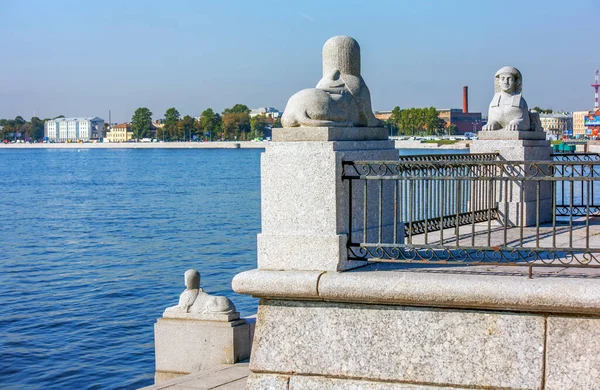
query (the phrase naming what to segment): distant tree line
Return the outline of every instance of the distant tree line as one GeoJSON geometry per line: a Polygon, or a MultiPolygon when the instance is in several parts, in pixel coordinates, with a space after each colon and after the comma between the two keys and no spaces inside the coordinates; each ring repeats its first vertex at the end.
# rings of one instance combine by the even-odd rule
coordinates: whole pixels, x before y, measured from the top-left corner
{"type": "MultiPolygon", "coordinates": [[[[198,120],[188,115],[182,117],[176,108],[170,108],[165,112],[162,127],[156,126],[156,139],[170,141],[179,141],[192,139],[215,140],[239,140],[244,141],[264,137],[266,132],[275,127],[281,127],[280,118],[274,119],[261,115],[250,117],[250,109],[245,105],[236,103],[233,107],[225,109],[221,114],[215,112],[210,108],[204,110],[198,120]]],[[[61,115],[54,118],[48,118],[42,119],[34,117],[27,121],[19,115],[14,119],[0,119],[0,140],[11,140],[15,139],[30,140],[42,140],[44,136],[44,122],[51,119],[65,118],[61,115]]],[[[141,106],[134,113],[131,119],[131,125],[134,138],[138,140],[149,136],[153,127],[152,120],[153,113],[147,108],[141,106]]],[[[109,130],[109,124],[106,122],[102,131],[104,138],[109,130]]]]}
{"type": "MultiPolygon", "coordinates": [[[[271,118],[261,115],[250,117],[250,109],[245,105],[236,103],[233,107],[225,109],[221,114],[215,112],[210,107],[202,112],[198,120],[188,115],[182,117],[177,109],[173,107],[166,111],[161,125],[156,126],[156,139],[170,141],[176,141],[193,139],[214,140],[238,140],[245,141],[263,137],[268,130],[274,127],[281,127],[280,120],[271,118]]],[[[133,138],[140,139],[148,136],[152,127],[152,112],[144,106],[136,110],[131,121],[132,125],[133,138]]]]}
{"type": "Polygon", "coordinates": [[[392,135],[409,135],[413,136],[434,135],[450,134],[453,130],[451,126],[447,127],[445,121],[439,117],[439,114],[435,107],[423,108],[416,108],[400,109],[400,107],[395,107],[392,111],[390,118],[385,122],[392,129],[392,135]]]}
{"type": "Polygon", "coordinates": [[[551,109],[541,109],[541,108],[537,106],[533,108],[533,111],[535,111],[541,114],[552,114],[553,112],[553,110],[551,109]]]}
{"type": "Polygon", "coordinates": [[[26,121],[22,116],[18,116],[14,119],[0,119],[0,126],[4,127],[0,131],[0,140],[9,140],[18,139],[29,140],[27,139],[36,140],[41,140],[44,136],[44,121],[49,119],[41,119],[37,117],[32,117],[30,121],[26,121]]]}

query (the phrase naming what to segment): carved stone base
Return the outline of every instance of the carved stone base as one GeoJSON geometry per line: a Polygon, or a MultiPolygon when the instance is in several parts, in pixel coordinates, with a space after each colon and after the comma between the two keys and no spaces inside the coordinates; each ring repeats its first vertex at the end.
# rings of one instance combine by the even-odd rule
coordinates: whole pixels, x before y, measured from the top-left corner
{"type": "Polygon", "coordinates": [[[159,318],[154,328],[155,338],[155,358],[156,364],[155,383],[194,372],[202,371],[221,364],[232,364],[249,358],[253,334],[254,323],[243,319],[227,322],[169,318],[159,318]]]}
{"type": "Polygon", "coordinates": [[[162,314],[164,318],[190,319],[197,320],[213,321],[226,322],[237,320],[240,318],[239,312],[225,313],[187,313],[172,311],[166,311],[162,314]]]}
{"type": "Polygon", "coordinates": [[[481,140],[546,140],[546,133],[543,131],[511,131],[500,129],[501,130],[485,131],[481,131],[477,133],[478,139],[481,140]]]}
{"type": "Polygon", "coordinates": [[[290,127],[288,128],[276,128],[272,130],[272,140],[278,142],[315,141],[353,141],[376,140],[388,140],[388,129],[381,127],[290,127]]]}

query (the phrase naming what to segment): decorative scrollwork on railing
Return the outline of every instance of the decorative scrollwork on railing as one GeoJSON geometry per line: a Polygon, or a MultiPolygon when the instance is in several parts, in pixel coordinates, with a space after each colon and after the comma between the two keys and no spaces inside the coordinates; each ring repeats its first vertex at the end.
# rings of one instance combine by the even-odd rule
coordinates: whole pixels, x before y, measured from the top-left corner
{"type": "Polygon", "coordinates": [[[497,154],[482,155],[402,156],[399,161],[363,161],[343,162],[343,179],[352,182],[350,200],[361,204],[355,210],[350,206],[348,255],[353,260],[414,262],[440,264],[556,265],[565,266],[599,266],[600,246],[589,237],[600,234],[597,228],[590,234],[590,217],[600,216],[600,158],[597,154],[554,155],[554,161],[500,161],[497,154]],[[540,231],[540,214],[554,205],[551,226],[556,226],[559,217],[569,217],[569,242],[573,242],[573,220],[580,217],[579,226],[585,222],[584,235],[586,248],[547,248],[549,242],[557,242],[556,229],[540,231]],[[393,244],[384,244],[384,229],[390,230],[393,225],[393,244]],[[546,247],[540,246],[540,236],[545,236],[546,247]],[[526,198],[519,199],[527,188],[528,194],[526,198]],[[524,227],[536,226],[525,233],[524,227]],[[475,246],[476,241],[479,245],[487,241],[487,246],[475,246]],[[470,237],[471,245],[463,245],[470,237]],[[439,245],[428,245],[434,241],[439,245]]]}
{"type": "Polygon", "coordinates": [[[547,248],[507,247],[503,248],[481,247],[461,248],[447,247],[402,245],[393,246],[371,245],[357,245],[348,247],[350,260],[381,261],[394,261],[402,263],[420,263],[454,265],[527,265],[531,264],[542,265],[581,266],[600,266],[600,253],[589,250],[578,251],[547,248]]]}

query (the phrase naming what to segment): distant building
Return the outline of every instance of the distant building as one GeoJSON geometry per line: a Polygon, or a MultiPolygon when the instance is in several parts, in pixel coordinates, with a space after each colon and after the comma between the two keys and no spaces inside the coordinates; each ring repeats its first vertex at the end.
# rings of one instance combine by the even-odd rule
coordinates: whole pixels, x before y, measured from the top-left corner
{"type": "Polygon", "coordinates": [[[44,123],[44,136],[49,140],[57,142],[70,142],[98,140],[102,137],[102,132],[104,124],[104,120],[97,117],[74,117],[70,118],[59,118],[48,120],[44,123]]]}
{"type": "Polygon", "coordinates": [[[589,113],[584,119],[584,124],[586,128],[586,132],[585,134],[589,137],[596,138],[600,137],[600,110],[598,110],[589,113]]]}
{"type": "Polygon", "coordinates": [[[546,132],[555,136],[558,138],[562,138],[564,136],[570,136],[574,135],[574,131],[573,127],[574,119],[572,114],[566,113],[555,113],[551,114],[540,114],[540,119],[542,127],[546,132]]]}
{"type": "Polygon", "coordinates": [[[374,114],[375,117],[380,120],[384,121],[388,120],[391,116],[392,115],[392,111],[375,111],[374,114]]]}
{"type": "Polygon", "coordinates": [[[164,126],[164,120],[162,119],[156,119],[155,121],[154,119],[153,125],[155,129],[158,128],[163,128],[164,126]]]}
{"type": "Polygon", "coordinates": [[[106,137],[110,142],[126,142],[132,139],[133,135],[131,127],[131,123],[124,123],[114,126],[112,126],[106,137]]]}
{"type": "Polygon", "coordinates": [[[463,134],[469,132],[474,133],[480,131],[484,124],[481,113],[464,112],[464,109],[437,109],[439,118],[446,122],[446,128],[454,124],[457,128],[457,134],[463,134]]]}
{"type": "Polygon", "coordinates": [[[258,116],[259,115],[263,115],[267,117],[268,118],[275,119],[279,118],[282,114],[281,112],[276,109],[272,107],[261,107],[257,109],[252,109],[249,114],[250,117],[258,116]]]}
{"type": "Polygon", "coordinates": [[[590,113],[590,111],[576,111],[572,113],[573,119],[573,136],[578,137],[583,137],[586,133],[585,119],[590,113]]]}

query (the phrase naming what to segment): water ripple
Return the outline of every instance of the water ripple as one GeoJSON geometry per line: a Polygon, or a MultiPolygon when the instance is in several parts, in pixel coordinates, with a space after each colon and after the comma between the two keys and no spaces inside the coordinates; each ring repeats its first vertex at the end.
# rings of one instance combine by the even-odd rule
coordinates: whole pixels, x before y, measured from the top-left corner
{"type": "Polygon", "coordinates": [[[257,300],[231,292],[231,279],[236,273],[253,268],[256,261],[256,235],[260,228],[259,150],[150,150],[94,150],[84,154],[69,150],[8,150],[0,152],[0,244],[0,387],[4,389],[31,388],[79,388],[83,389],[136,388],[152,384],[154,367],[153,325],[165,307],[175,305],[182,288],[183,271],[191,267],[202,272],[203,284],[209,292],[229,296],[244,315],[255,313],[257,300]]]}

